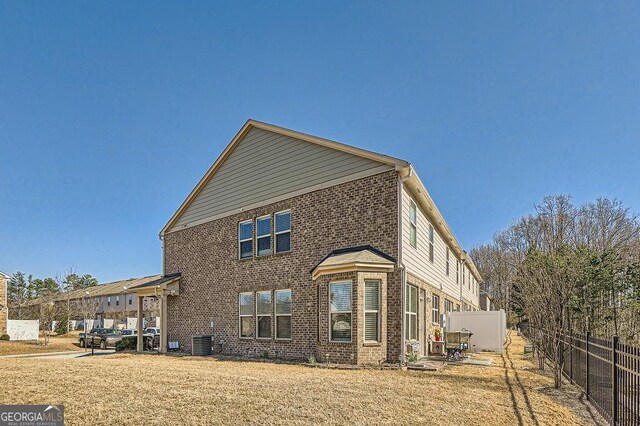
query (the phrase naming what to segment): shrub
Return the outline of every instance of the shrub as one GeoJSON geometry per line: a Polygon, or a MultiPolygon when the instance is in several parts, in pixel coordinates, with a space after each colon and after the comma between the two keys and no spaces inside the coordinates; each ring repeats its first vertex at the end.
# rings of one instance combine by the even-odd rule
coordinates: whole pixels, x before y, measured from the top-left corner
{"type": "Polygon", "coordinates": [[[316,359],[314,355],[312,355],[308,357],[308,363],[310,364],[314,364],[316,363],[316,359]]]}
{"type": "Polygon", "coordinates": [[[69,316],[64,315],[59,318],[58,318],[56,326],[55,331],[57,335],[66,335],[67,333],[67,329],[69,320],[69,316]]]}
{"type": "Polygon", "coordinates": [[[133,350],[136,348],[137,340],[137,336],[126,336],[128,337],[123,337],[120,341],[116,342],[115,349],[116,351],[133,350]]]}
{"type": "Polygon", "coordinates": [[[8,341],[10,340],[10,336],[7,334],[4,334],[0,335],[0,340],[7,341],[8,341]]]}

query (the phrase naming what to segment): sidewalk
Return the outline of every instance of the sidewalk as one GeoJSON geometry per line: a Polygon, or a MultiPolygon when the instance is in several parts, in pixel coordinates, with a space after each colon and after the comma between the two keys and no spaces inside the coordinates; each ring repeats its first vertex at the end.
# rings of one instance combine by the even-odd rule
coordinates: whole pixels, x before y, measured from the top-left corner
{"type": "MultiPolygon", "coordinates": [[[[52,352],[38,353],[22,354],[8,355],[0,356],[0,358],[38,358],[61,359],[69,359],[87,357],[87,356],[92,357],[91,351],[66,351],[64,352],[52,352]]],[[[113,350],[94,350],[94,356],[103,355],[108,355],[116,352],[113,350]]]]}

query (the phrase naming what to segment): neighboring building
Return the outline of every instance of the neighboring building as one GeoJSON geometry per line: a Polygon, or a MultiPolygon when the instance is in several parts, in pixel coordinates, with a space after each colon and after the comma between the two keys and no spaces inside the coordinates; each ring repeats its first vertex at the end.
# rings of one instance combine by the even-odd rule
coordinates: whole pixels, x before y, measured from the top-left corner
{"type": "Polygon", "coordinates": [[[8,311],[8,283],[10,279],[10,276],[0,271],[0,335],[7,333],[8,311]]]}
{"type": "MultiPolygon", "coordinates": [[[[93,319],[101,321],[107,319],[123,320],[136,315],[137,306],[136,297],[131,290],[159,279],[161,275],[150,276],[113,282],[57,294],[51,299],[58,304],[68,303],[71,305],[72,319],[83,320],[81,310],[78,306],[86,301],[95,305],[96,313],[93,319]]],[[[143,309],[147,320],[157,316],[158,305],[155,297],[145,297],[143,301],[143,309]]],[[[35,299],[28,302],[30,306],[34,307],[40,304],[41,299],[35,299]]],[[[28,316],[37,319],[37,313],[34,309],[28,316]]]]}
{"type": "Polygon", "coordinates": [[[424,355],[435,328],[441,326],[446,310],[479,310],[479,273],[457,241],[412,166],[405,161],[249,119],[160,233],[166,277],[153,285],[163,286],[167,323],[160,350],[166,350],[166,341],[177,341],[188,351],[193,335],[214,333],[217,346],[225,353],[256,356],[266,352],[279,358],[306,359],[312,355],[320,361],[362,364],[403,361],[408,341],[417,340],[418,351],[424,355]]]}

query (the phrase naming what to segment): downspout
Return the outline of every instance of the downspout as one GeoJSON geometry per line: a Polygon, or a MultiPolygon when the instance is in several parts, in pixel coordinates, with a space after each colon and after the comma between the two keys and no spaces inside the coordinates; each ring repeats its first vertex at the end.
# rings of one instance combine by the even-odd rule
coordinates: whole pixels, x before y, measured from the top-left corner
{"type": "Polygon", "coordinates": [[[399,170],[398,177],[398,224],[398,264],[401,274],[401,349],[400,364],[404,363],[406,355],[405,333],[406,289],[406,269],[404,265],[402,256],[403,252],[403,196],[403,184],[412,175],[412,169],[410,165],[399,170]]]}

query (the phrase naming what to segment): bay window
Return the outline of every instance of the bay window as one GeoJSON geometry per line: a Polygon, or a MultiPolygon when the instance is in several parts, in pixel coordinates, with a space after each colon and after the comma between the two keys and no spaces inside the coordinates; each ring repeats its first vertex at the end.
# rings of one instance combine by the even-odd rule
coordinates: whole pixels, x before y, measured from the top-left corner
{"type": "Polygon", "coordinates": [[[374,280],[365,280],[364,307],[365,324],[364,325],[364,342],[378,342],[380,338],[379,326],[380,322],[379,312],[380,298],[380,281],[374,280]]]}
{"type": "Polygon", "coordinates": [[[330,283],[330,340],[333,342],[351,342],[352,329],[352,281],[338,282],[330,283]]]}

